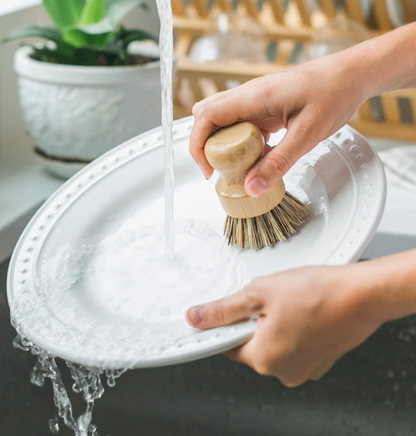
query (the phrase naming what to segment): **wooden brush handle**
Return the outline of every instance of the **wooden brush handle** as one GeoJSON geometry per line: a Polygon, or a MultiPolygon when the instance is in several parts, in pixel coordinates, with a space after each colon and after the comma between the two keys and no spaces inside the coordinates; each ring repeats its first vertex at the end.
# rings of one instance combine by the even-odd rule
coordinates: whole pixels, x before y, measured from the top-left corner
{"type": "Polygon", "coordinates": [[[285,194],[285,187],[283,181],[279,181],[276,185],[268,190],[257,198],[251,197],[247,194],[244,188],[244,181],[248,172],[263,154],[264,146],[264,139],[260,129],[249,123],[243,122],[217,130],[210,136],[205,145],[205,156],[212,167],[218,171],[220,176],[216,185],[216,189],[224,209],[227,214],[235,218],[249,218],[259,216],[269,211],[279,204],[285,194]]]}

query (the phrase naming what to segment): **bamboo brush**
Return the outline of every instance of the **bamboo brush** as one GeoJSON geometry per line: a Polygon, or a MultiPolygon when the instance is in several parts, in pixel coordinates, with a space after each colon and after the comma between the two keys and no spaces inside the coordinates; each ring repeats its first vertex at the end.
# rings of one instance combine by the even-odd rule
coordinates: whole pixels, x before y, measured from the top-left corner
{"type": "Polygon", "coordinates": [[[295,232],[297,227],[302,224],[308,212],[304,204],[285,190],[283,179],[257,198],[251,197],[247,194],[244,188],[244,181],[248,172],[263,154],[264,146],[264,140],[261,131],[255,126],[246,122],[241,122],[225,128],[218,129],[210,136],[205,145],[205,155],[211,166],[219,172],[219,178],[216,185],[216,190],[223,207],[228,216],[225,223],[224,234],[228,240],[228,244],[236,246],[241,249],[253,249],[258,250],[268,246],[273,246],[279,241],[284,241],[295,232]]]}

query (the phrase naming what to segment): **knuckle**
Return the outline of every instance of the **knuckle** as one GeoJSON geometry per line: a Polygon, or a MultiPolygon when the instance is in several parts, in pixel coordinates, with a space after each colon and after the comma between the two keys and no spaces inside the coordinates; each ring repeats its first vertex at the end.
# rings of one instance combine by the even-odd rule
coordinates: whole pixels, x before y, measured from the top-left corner
{"type": "Polygon", "coordinates": [[[263,351],[258,353],[255,357],[253,363],[253,369],[261,375],[272,375],[276,376],[279,372],[279,365],[280,367],[279,357],[263,351]]]}
{"type": "Polygon", "coordinates": [[[207,105],[202,101],[203,102],[199,102],[195,103],[192,109],[192,114],[193,114],[195,118],[199,118],[203,116],[207,111],[207,105]]]}
{"type": "Polygon", "coordinates": [[[210,323],[214,323],[216,325],[221,325],[225,324],[226,320],[226,314],[224,306],[219,304],[215,304],[217,305],[214,305],[213,309],[210,313],[211,315],[209,321],[210,323]]]}
{"type": "Polygon", "coordinates": [[[269,360],[260,358],[254,363],[253,368],[258,374],[266,376],[271,375],[273,375],[273,369],[271,364],[269,360]]]}
{"type": "Polygon", "coordinates": [[[276,176],[281,176],[285,174],[290,168],[290,164],[288,160],[288,159],[283,156],[276,153],[269,153],[266,160],[267,167],[270,172],[276,176]]]}
{"type": "Polygon", "coordinates": [[[281,377],[280,380],[282,384],[286,387],[290,388],[294,388],[299,386],[306,382],[308,379],[304,377],[296,376],[293,376],[289,377],[281,377]]]}
{"type": "Polygon", "coordinates": [[[263,305],[262,300],[260,296],[260,291],[255,287],[248,286],[242,291],[243,295],[244,305],[250,313],[251,312],[256,312],[262,309],[263,305]]]}

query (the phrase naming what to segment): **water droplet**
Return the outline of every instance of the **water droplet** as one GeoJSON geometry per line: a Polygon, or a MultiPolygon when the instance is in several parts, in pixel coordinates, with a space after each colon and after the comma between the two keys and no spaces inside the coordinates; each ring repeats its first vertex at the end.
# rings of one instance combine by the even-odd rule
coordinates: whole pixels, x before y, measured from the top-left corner
{"type": "Polygon", "coordinates": [[[59,433],[60,430],[58,421],[58,417],[56,417],[49,420],[49,428],[51,433],[55,435],[59,433]]]}

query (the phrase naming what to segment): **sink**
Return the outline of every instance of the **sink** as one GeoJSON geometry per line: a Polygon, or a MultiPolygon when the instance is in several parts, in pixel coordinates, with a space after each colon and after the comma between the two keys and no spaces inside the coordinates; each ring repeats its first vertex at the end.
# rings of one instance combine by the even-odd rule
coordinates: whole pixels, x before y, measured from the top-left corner
{"type": "MultiPolygon", "coordinates": [[[[97,401],[93,419],[101,436],[238,436],[325,436],[330,435],[401,436],[414,435],[416,426],[416,316],[383,325],[368,341],[342,358],[326,376],[319,380],[294,389],[285,388],[274,378],[260,376],[247,367],[218,356],[200,361],[171,367],[130,371],[121,377],[114,388],[107,388],[101,400],[97,401]]],[[[0,266],[0,434],[6,436],[48,435],[48,419],[55,415],[50,382],[42,388],[32,385],[29,380],[29,373],[36,359],[29,354],[14,349],[12,343],[15,333],[9,322],[9,312],[6,299],[5,282],[7,262],[0,266]]],[[[72,394],[76,416],[85,408],[79,395],[72,394]]],[[[71,386],[68,369],[60,362],[66,385],[71,386]]],[[[63,427],[60,434],[65,436],[72,433],[63,427]]]]}

